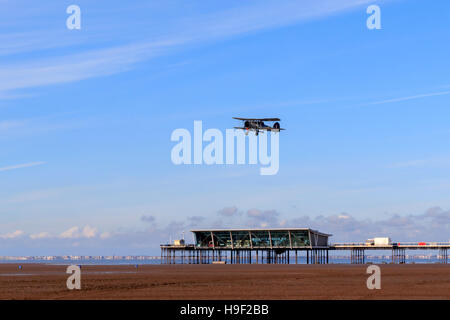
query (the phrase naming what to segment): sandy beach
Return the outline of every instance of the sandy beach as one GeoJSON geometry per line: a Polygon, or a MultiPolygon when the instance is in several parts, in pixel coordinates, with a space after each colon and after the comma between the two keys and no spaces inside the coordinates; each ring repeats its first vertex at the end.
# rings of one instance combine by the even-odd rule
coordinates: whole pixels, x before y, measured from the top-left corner
{"type": "Polygon", "coordinates": [[[420,299],[450,299],[450,265],[431,264],[427,265],[381,265],[381,290],[368,290],[365,283],[369,275],[366,272],[367,265],[141,265],[136,269],[134,265],[111,266],[83,265],[81,276],[81,290],[67,290],[66,281],[69,275],[65,273],[67,265],[23,264],[20,271],[17,264],[0,264],[0,299],[151,299],[177,300],[266,299],[420,299]]]}

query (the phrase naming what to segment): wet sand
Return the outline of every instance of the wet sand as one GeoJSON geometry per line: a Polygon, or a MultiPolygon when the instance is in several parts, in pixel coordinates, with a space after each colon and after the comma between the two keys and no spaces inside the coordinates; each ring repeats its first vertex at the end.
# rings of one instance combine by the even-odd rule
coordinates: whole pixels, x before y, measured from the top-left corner
{"type": "Polygon", "coordinates": [[[69,275],[65,273],[67,266],[58,265],[24,264],[20,271],[17,264],[0,264],[0,299],[144,299],[185,300],[260,299],[264,300],[293,299],[450,299],[450,265],[431,264],[427,265],[381,265],[381,290],[367,290],[366,281],[369,276],[366,272],[367,265],[140,265],[137,270],[134,265],[126,266],[93,266],[83,265],[81,272],[81,290],[67,290],[66,281],[69,275]]]}

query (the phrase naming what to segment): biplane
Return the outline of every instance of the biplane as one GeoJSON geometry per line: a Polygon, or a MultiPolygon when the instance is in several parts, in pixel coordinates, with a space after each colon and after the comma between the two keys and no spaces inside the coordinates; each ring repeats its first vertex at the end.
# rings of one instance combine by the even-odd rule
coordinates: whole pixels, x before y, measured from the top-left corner
{"type": "Polygon", "coordinates": [[[233,119],[244,121],[243,127],[233,127],[236,129],[240,129],[244,130],[247,136],[249,131],[255,131],[256,136],[257,135],[262,131],[269,131],[278,132],[281,130],[286,130],[282,128],[280,128],[280,125],[278,121],[282,121],[278,118],[243,118],[233,117],[233,119]],[[263,122],[275,122],[272,126],[268,125],[267,125],[263,122]]]}

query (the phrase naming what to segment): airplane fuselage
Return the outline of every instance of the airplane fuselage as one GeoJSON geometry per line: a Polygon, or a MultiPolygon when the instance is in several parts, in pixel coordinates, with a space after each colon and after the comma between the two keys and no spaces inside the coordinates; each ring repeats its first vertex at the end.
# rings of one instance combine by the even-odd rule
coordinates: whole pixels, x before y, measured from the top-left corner
{"type": "Polygon", "coordinates": [[[249,129],[257,129],[268,128],[272,128],[272,127],[265,125],[263,121],[247,121],[249,120],[245,121],[244,126],[245,127],[249,129]]]}

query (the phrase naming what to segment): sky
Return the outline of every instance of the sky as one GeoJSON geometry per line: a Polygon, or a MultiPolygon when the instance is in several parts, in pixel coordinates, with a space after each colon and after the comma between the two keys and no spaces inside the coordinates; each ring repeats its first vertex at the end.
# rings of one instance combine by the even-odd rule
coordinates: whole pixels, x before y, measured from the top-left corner
{"type": "Polygon", "coordinates": [[[0,0],[0,255],[111,255],[159,255],[159,244],[184,236],[190,241],[192,228],[221,227],[309,227],[333,234],[330,242],[361,241],[374,236],[388,236],[397,241],[449,241],[450,237],[450,130],[448,126],[450,94],[450,3],[446,1],[395,0],[377,1],[356,0],[142,1],[48,1],[0,0]],[[277,175],[261,176],[258,165],[175,165],[171,160],[171,132],[182,127],[193,133],[194,120],[202,121],[203,127],[224,130],[241,124],[231,117],[279,117],[286,131],[280,133],[280,163],[277,175]],[[366,25],[368,6],[374,4],[381,8],[381,29],[369,30],[366,25]],[[81,8],[81,29],[67,29],[67,7],[74,4],[81,8]]]}

